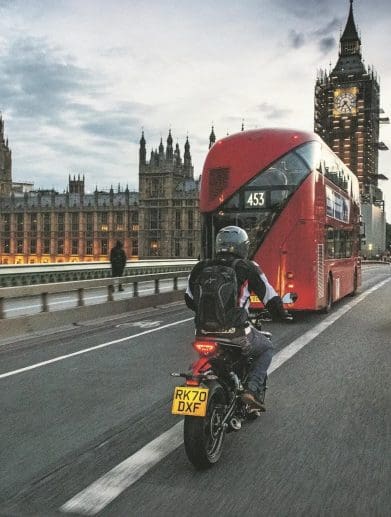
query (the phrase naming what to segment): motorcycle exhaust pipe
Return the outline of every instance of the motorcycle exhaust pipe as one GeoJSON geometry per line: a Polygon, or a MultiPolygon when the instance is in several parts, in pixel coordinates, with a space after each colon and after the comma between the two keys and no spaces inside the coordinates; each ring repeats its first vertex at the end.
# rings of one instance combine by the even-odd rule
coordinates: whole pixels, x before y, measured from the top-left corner
{"type": "Polygon", "coordinates": [[[230,420],[230,426],[233,430],[237,431],[240,430],[242,425],[240,420],[238,418],[234,417],[230,420]]]}

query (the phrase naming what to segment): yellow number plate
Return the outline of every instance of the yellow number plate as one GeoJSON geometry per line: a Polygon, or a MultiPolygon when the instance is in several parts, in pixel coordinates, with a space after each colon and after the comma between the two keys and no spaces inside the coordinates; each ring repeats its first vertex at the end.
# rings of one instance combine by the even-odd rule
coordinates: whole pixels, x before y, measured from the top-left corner
{"type": "Polygon", "coordinates": [[[260,302],[259,298],[255,295],[251,295],[250,298],[250,302],[253,303],[258,303],[260,302]]]}
{"type": "Polygon", "coordinates": [[[201,388],[185,386],[178,387],[175,388],[172,406],[172,414],[181,415],[198,416],[203,417],[206,413],[209,388],[201,388]]]}

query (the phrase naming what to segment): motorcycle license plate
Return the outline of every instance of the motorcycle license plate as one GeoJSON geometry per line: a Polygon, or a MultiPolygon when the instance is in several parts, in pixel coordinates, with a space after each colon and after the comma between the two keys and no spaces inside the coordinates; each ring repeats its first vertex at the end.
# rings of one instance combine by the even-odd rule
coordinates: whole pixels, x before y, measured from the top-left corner
{"type": "Polygon", "coordinates": [[[179,386],[175,388],[172,405],[172,414],[188,416],[197,416],[202,417],[206,415],[209,388],[203,388],[184,386],[179,386]]]}

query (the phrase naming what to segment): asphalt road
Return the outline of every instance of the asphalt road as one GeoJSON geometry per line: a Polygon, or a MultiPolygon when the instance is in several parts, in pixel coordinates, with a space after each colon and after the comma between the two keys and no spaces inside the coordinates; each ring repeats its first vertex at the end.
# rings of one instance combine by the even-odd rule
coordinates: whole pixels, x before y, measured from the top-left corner
{"type": "Polygon", "coordinates": [[[360,294],[336,304],[329,316],[301,313],[293,324],[266,324],[265,329],[273,332],[275,354],[267,397],[267,412],[237,433],[228,435],[220,462],[211,470],[201,473],[195,471],[186,458],[180,436],[180,418],[170,415],[170,398],[176,381],[168,373],[186,369],[194,356],[190,348],[192,333],[192,314],[182,305],[174,305],[81,325],[71,330],[0,345],[0,514],[12,516],[92,515],[98,506],[99,495],[116,494],[94,514],[105,516],[194,516],[198,515],[229,516],[390,516],[391,491],[390,428],[391,424],[390,369],[391,323],[391,267],[372,265],[365,268],[360,294]],[[123,490],[117,487],[118,476],[100,484],[100,493],[88,499],[88,505],[69,514],[69,501],[121,463],[138,459],[138,478],[133,462],[123,490]],[[160,461],[151,461],[150,442],[157,439],[161,440],[158,450],[168,449],[160,461]],[[383,282],[380,288],[369,290],[383,282]]]}

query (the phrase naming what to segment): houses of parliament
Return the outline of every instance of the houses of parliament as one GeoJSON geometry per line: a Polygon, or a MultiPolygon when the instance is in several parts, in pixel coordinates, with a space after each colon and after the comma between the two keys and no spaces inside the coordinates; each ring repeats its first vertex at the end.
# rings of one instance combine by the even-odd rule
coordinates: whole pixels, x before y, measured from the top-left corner
{"type": "MultiPolygon", "coordinates": [[[[69,176],[66,190],[62,193],[52,190],[33,190],[31,184],[15,183],[12,179],[12,155],[5,134],[3,120],[0,116],[0,264],[94,261],[106,261],[111,248],[117,240],[122,241],[128,258],[196,258],[200,252],[200,218],[198,206],[199,181],[194,179],[194,170],[191,157],[189,139],[185,142],[183,158],[178,144],[173,148],[173,139],[170,130],[164,147],[162,138],[159,147],[147,157],[146,141],[143,132],[140,140],[139,155],[139,192],[131,192],[127,187],[86,193],[84,176],[69,176]]],[[[212,130],[211,143],[214,134],[212,130]]]]}
{"type": "MultiPolygon", "coordinates": [[[[188,137],[185,144],[182,158],[178,143],[174,148],[170,130],[164,147],[162,138],[158,148],[151,152],[148,160],[146,141],[142,132],[139,149],[139,192],[130,192],[127,187],[86,193],[84,176],[69,176],[65,192],[61,193],[54,190],[33,190],[31,184],[15,183],[12,178],[12,155],[5,133],[4,122],[0,115],[0,264],[87,261],[107,260],[109,251],[117,240],[122,240],[128,258],[194,258],[200,255],[201,224],[198,200],[200,179],[195,179],[188,137]]],[[[341,36],[338,60],[331,72],[321,71],[316,79],[314,101],[314,130],[358,177],[367,239],[361,251],[369,256],[372,249],[384,251],[385,247],[385,222],[384,203],[378,181],[387,178],[378,172],[378,152],[389,148],[379,140],[379,124],[389,122],[388,117],[381,117],[379,81],[373,68],[366,67],[362,59],[361,44],[353,16],[353,0],[351,0],[346,26],[341,36]]],[[[209,149],[216,141],[213,127],[209,139],[209,149]]]]}

